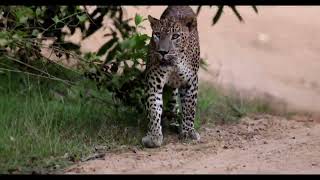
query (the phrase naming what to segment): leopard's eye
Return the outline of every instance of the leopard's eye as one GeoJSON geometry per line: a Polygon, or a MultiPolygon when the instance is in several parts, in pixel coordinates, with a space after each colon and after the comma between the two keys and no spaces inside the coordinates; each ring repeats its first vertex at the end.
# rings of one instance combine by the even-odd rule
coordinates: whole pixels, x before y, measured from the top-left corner
{"type": "Polygon", "coordinates": [[[155,32],[154,35],[155,37],[160,38],[160,33],[159,32],[155,32]]]}
{"type": "Polygon", "coordinates": [[[173,34],[172,37],[172,39],[176,39],[180,37],[180,35],[178,34],[173,34]]]}

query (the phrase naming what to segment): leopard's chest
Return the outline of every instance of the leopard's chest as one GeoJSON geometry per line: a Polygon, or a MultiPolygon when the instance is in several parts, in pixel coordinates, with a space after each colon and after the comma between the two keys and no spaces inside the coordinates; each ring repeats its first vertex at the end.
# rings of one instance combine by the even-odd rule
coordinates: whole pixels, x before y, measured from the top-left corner
{"type": "Polygon", "coordinates": [[[188,77],[189,77],[184,70],[183,72],[182,70],[178,68],[174,68],[168,76],[167,83],[170,86],[174,88],[178,88],[187,82],[188,77]]]}

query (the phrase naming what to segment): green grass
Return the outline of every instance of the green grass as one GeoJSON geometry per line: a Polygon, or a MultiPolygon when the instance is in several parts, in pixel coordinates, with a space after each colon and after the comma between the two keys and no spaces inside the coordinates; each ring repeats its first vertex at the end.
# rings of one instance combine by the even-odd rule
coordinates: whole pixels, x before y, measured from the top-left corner
{"type": "Polygon", "coordinates": [[[257,98],[250,99],[241,95],[235,91],[231,93],[224,93],[221,89],[206,85],[202,84],[199,89],[198,101],[196,118],[195,127],[198,128],[202,125],[208,123],[208,122],[213,123],[231,123],[238,122],[239,119],[245,116],[252,114],[264,113],[275,114],[276,112],[272,109],[271,104],[267,103],[265,100],[257,98]]]}
{"type": "MultiPolygon", "coordinates": [[[[14,171],[18,169],[17,173],[29,173],[33,171],[42,172],[53,172],[69,165],[78,160],[94,152],[94,147],[99,146],[103,146],[107,149],[116,149],[122,145],[131,146],[141,146],[140,141],[146,129],[145,115],[140,113],[136,112],[134,108],[125,107],[120,104],[115,104],[112,99],[112,95],[108,92],[96,89],[93,83],[78,76],[64,76],[69,80],[77,83],[71,86],[51,80],[40,79],[26,75],[10,73],[0,73],[0,125],[1,129],[0,134],[0,173],[6,173],[11,170],[14,171]],[[70,156],[64,157],[65,153],[70,156]],[[70,161],[71,156],[73,160],[70,161]]],[[[199,96],[197,113],[196,128],[208,122],[237,122],[238,119],[250,113],[265,112],[269,112],[270,108],[265,103],[254,101],[247,101],[238,97],[224,96],[218,89],[207,86],[201,86],[199,96]]]]}
{"type": "Polygon", "coordinates": [[[108,149],[113,149],[122,145],[126,145],[139,144],[141,136],[140,129],[144,129],[140,125],[143,117],[132,108],[126,107],[113,103],[111,94],[106,91],[101,91],[97,90],[93,83],[88,80],[82,79],[77,79],[78,83],[74,86],[70,86],[50,80],[46,80],[20,74],[6,73],[0,73],[0,125],[1,129],[0,134],[0,173],[8,173],[8,170],[13,170],[18,169],[18,173],[29,173],[34,170],[43,172],[55,170],[56,165],[63,167],[71,163],[68,159],[62,158],[67,152],[73,159],[77,160],[92,153],[97,145],[104,146],[108,149]]]}

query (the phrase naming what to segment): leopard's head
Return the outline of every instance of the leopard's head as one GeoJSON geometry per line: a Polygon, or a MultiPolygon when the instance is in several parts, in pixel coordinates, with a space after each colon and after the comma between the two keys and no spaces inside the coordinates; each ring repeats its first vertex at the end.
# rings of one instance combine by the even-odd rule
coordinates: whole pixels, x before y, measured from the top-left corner
{"type": "Polygon", "coordinates": [[[152,30],[152,34],[151,43],[153,45],[155,53],[157,56],[159,61],[171,61],[178,57],[183,55],[186,51],[187,45],[189,41],[191,33],[196,27],[196,21],[195,17],[186,18],[182,20],[180,19],[176,19],[172,17],[164,19],[159,20],[149,15],[148,19],[151,25],[152,30]]]}

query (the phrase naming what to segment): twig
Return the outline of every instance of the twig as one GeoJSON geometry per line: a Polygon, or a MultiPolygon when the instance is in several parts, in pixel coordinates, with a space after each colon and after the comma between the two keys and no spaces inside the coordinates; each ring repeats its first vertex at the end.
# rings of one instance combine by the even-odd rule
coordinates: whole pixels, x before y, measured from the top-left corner
{"type": "Polygon", "coordinates": [[[74,83],[69,81],[54,77],[53,78],[45,76],[40,75],[27,72],[17,70],[2,68],[0,68],[0,70],[5,71],[11,72],[22,73],[34,76],[45,78],[53,80],[60,81],[68,85],[72,85],[76,83],[74,83]]]}
{"type": "Polygon", "coordinates": [[[83,162],[91,160],[103,158],[105,155],[105,153],[96,153],[94,154],[82,159],[81,161],[83,162]]]}

